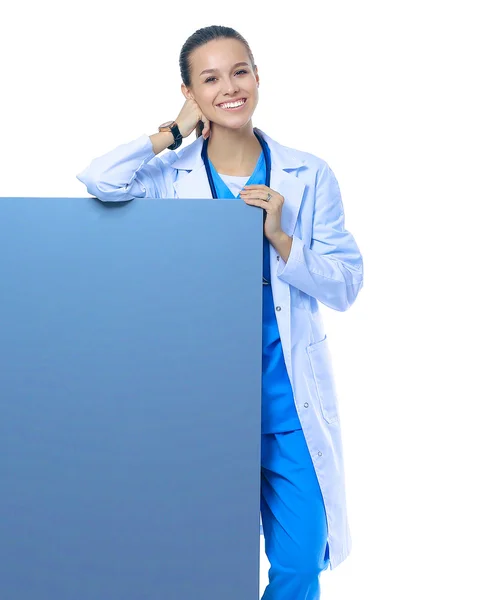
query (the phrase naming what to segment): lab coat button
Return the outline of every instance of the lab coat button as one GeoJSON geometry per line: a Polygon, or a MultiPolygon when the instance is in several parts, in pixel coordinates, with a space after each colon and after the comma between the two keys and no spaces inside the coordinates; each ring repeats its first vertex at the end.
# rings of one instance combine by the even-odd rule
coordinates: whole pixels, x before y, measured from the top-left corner
{"type": "Polygon", "coordinates": [[[277,256],[277,261],[279,261],[279,257],[280,258],[278,254],[277,256]]]}
{"type": "Polygon", "coordinates": [[[320,450],[318,453],[318,456],[322,456],[322,452],[320,450]]]}
{"type": "Polygon", "coordinates": [[[306,403],[305,401],[304,406],[306,409],[309,405],[309,403],[307,402],[306,403]]]}
{"type": "Polygon", "coordinates": [[[280,305],[279,307],[278,305],[276,308],[277,311],[280,311],[281,309],[280,305]]]}

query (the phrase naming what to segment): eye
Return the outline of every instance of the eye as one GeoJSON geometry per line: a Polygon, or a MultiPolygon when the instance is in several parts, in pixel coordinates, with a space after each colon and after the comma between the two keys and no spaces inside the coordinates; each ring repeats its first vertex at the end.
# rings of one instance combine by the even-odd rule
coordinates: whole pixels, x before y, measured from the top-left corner
{"type": "MultiPolygon", "coordinates": [[[[236,74],[243,73],[247,73],[248,71],[244,69],[237,71],[236,74]]],[[[206,83],[216,78],[214,76],[206,79],[205,82],[206,83]]]]}

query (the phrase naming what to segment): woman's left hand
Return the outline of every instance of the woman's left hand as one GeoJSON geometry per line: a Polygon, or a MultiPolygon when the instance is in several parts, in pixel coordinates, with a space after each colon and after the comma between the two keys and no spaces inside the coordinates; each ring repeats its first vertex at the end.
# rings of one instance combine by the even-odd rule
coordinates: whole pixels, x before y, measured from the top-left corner
{"type": "Polygon", "coordinates": [[[254,205],[263,208],[267,213],[264,226],[264,233],[269,241],[277,239],[282,235],[283,231],[281,227],[281,221],[282,207],[284,203],[284,197],[264,184],[257,184],[253,185],[245,185],[239,196],[248,204],[254,205]],[[269,201],[265,201],[270,192],[271,197],[269,201]]]}

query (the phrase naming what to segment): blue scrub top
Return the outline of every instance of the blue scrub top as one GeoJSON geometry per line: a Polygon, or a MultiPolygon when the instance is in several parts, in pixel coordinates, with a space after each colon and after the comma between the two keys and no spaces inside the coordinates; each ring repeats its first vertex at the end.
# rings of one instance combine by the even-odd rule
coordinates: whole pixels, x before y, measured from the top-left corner
{"type": "MultiPolygon", "coordinates": [[[[301,429],[301,424],[298,417],[291,386],[284,360],[283,351],[274,308],[271,285],[263,284],[262,360],[262,433],[275,433],[301,429]]],[[[210,167],[218,199],[237,199],[215,169],[208,157],[210,167]]],[[[266,169],[265,158],[262,150],[253,173],[244,185],[266,184],[266,169]]],[[[270,252],[269,243],[263,232],[263,275],[270,283],[270,252]]]]}

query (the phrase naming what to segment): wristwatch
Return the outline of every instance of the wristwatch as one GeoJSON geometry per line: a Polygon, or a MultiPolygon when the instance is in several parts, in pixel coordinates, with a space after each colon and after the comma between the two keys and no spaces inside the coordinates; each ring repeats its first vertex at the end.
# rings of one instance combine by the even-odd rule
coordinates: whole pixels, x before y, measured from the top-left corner
{"type": "Polygon", "coordinates": [[[161,132],[170,131],[173,135],[174,139],[174,143],[167,148],[173,150],[177,149],[182,143],[183,137],[179,130],[177,123],[174,121],[169,121],[159,126],[158,130],[161,132]]]}

